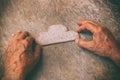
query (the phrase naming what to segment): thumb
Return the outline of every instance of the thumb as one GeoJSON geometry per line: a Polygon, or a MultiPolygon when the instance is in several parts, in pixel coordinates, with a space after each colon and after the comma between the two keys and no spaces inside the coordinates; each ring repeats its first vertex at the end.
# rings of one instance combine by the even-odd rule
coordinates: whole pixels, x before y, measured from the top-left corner
{"type": "Polygon", "coordinates": [[[92,41],[88,41],[84,39],[80,38],[77,38],[75,41],[75,43],[77,43],[79,47],[85,48],[89,50],[93,50],[94,48],[94,42],[92,41]]]}

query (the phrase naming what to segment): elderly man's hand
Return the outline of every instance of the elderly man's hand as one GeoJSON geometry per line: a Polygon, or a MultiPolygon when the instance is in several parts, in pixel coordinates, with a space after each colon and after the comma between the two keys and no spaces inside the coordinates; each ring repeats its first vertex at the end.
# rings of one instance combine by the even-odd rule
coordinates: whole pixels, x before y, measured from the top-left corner
{"type": "Polygon", "coordinates": [[[119,53],[117,45],[115,39],[110,31],[106,28],[100,25],[88,20],[81,20],[76,23],[81,27],[79,27],[75,30],[78,32],[80,32],[84,30],[88,30],[92,32],[93,34],[93,40],[89,41],[85,40],[86,39],[82,39],[80,38],[76,39],[76,42],[79,46],[95,52],[99,55],[101,56],[110,57],[113,59],[115,58],[117,59],[118,57],[120,61],[120,53],[119,53]]]}
{"type": "Polygon", "coordinates": [[[4,64],[5,70],[3,80],[24,80],[26,76],[36,64],[38,62],[40,55],[40,48],[41,48],[35,41],[33,37],[31,37],[31,35],[27,32],[23,31],[25,32],[19,31],[21,32],[18,32],[12,36],[7,49],[5,53],[4,54],[4,64]]]}

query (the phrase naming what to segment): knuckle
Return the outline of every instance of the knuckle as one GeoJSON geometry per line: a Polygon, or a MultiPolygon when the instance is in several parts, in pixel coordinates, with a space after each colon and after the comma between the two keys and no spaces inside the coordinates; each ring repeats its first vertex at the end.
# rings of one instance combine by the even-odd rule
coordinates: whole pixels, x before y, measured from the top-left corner
{"type": "Polygon", "coordinates": [[[98,27],[98,31],[101,32],[105,30],[105,27],[100,27],[102,26],[98,27]]]}
{"type": "Polygon", "coordinates": [[[13,41],[15,42],[13,43],[18,43],[22,40],[19,39],[17,39],[13,41]]]}

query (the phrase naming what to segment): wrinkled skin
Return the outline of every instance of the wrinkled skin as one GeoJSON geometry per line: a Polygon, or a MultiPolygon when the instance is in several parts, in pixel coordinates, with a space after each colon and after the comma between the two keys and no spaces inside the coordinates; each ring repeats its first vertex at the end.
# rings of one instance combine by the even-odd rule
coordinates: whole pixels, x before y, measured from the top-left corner
{"type": "Polygon", "coordinates": [[[20,31],[13,35],[12,36],[5,53],[4,56],[4,62],[5,60],[4,64],[5,68],[4,76],[3,80],[21,80],[25,79],[25,77],[31,70],[36,64],[38,62],[40,55],[40,47],[35,41],[33,37],[31,37],[31,35],[27,32],[23,31],[25,32],[20,31]]]}
{"type": "Polygon", "coordinates": [[[84,20],[79,20],[77,23],[80,27],[77,28],[76,31],[79,32],[86,30],[88,30],[93,33],[93,40],[89,41],[85,40],[86,39],[78,38],[76,39],[76,43],[81,47],[85,48],[91,51],[96,52],[96,54],[98,54],[100,56],[108,57],[114,60],[117,64],[118,65],[120,66],[120,54],[119,49],[116,43],[116,41],[114,37],[110,31],[105,27],[104,27],[101,25],[96,23],[89,20],[82,19],[84,20]]]}

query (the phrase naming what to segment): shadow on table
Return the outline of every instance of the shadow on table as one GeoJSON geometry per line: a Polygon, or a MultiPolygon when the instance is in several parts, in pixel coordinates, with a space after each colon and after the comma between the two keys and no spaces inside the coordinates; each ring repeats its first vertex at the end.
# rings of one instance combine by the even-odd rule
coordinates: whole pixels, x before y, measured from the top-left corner
{"type": "Polygon", "coordinates": [[[41,49],[41,53],[39,61],[35,67],[27,77],[27,79],[25,80],[30,80],[34,77],[33,76],[37,75],[37,72],[40,71],[42,72],[43,64],[43,49],[41,49]]]}
{"type": "MultiPolygon", "coordinates": [[[[1,21],[4,15],[4,13],[5,13],[7,8],[8,8],[10,1],[11,0],[0,0],[0,37],[2,34],[3,23],[1,21]]],[[[0,79],[3,73],[4,68],[3,67],[3,63],[2,50],[2,40],[1,42],[2,38],[1,36],[0,39],[0,79]]]]}

